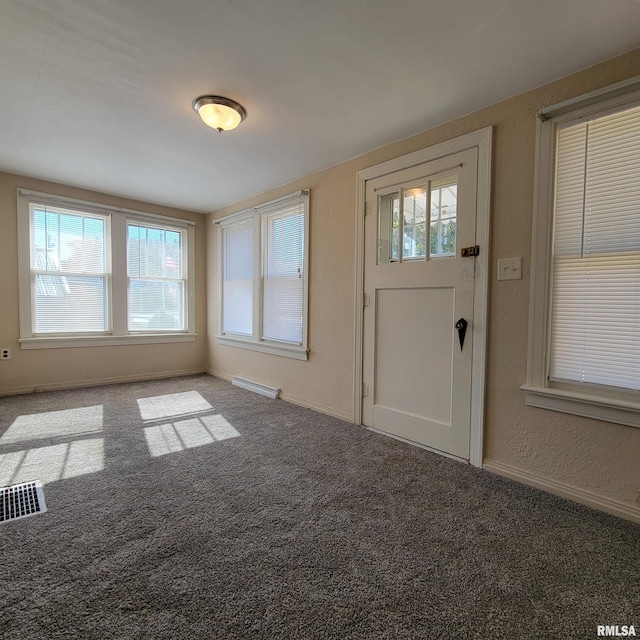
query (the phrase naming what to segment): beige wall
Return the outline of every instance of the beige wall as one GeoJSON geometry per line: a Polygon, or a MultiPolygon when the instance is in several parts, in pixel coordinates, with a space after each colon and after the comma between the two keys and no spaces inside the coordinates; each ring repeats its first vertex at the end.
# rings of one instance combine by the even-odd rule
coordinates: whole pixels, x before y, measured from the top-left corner
{"type": "Polygon", "coordinates": [[[204,371],[206,367],[206,254],[205,217],[200,214],[181,211],[4,173],[0,173],[0,330],[0,347],[11,347],[11,360],[0,362],[0,393],[23,392],[39,388],[43,389],[156,377],[204,371]],[[116,206],[193,220],[196,222],[196,330],[198,336],[195,342],[184,343],[51,349],[21,350],[19,343],[18,269],[16,195],[17,188],[26,188],[116,206]]]}
{"type": "Polygon", "coordinates": [[[536,113],[537,109],[636,75],[640,69],[640,50],[625,56],[318,173],[206,217],[0,172],[0,346],[12,348],[12,360],[0,362],[0,392],[125,380],[200,371],[206,369],[224,378],[239,375],[282,387],[284,398],[348,419],[352,418],[354,366],[353,358],[355,269],[356,175],[359,170],[487,126],[494,126],[494,146],[491,239],[491,268],[485,430],[485,459],[542,480],[542,484],[558,483],[640,510],[640,430],[528,407],[519,388],[526,376],[529,276],[536,113]],[[196,220],[196,341],[192,343],[63,349],[19,350],[16,193],[18,187],[196,220]],[[301,188],[311,188],[309,362],[305,362],[218,345],[214,337],[217,331],[216,228],[213,219],[301,188]],[[496,259],[522,255],[524,276],[520,281],[496,281],[496,259]]]}
{"type": "Polygon", "coordinates": [[[353,416],[353,363],[356,175],[359,170],[487,126],[494,126],[494,144],[491,237],[491,265],[484,457],[516,471],[522,471],[550,485],[558,483],[634,508],[640,506],[640,429],[596,421],[526,406],[523,392],[519,388],[526,378],[529,285],[536,114],[538,109],[634,76],[640,71],[640,49],[624,56],[352,160],[209,215],[207,234],[209,260],[207,264],[208,295],[209,371],[224,378],[239,375],[281,387],[284,398],[349,419],[353,416]],[[311,188],[309,362],[303,362],[219,345],[214,337],[217,331],[216,227],[212,220],[301,188],[311,188]],[[497,258],[523,256],[523,279],[518,281],[496,281],[497,258]]]}

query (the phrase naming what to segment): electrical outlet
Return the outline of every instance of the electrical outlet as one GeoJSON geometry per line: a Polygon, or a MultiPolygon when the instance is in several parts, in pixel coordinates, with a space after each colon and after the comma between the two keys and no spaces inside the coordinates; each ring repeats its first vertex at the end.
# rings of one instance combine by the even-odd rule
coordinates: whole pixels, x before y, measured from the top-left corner
{"type": "Polygon", "coordinates": [[[11,358],[11,352],[10,348],[0,348],[0,359],[5,360],[7,360],[11,358]]]}
{"type": "Polygon", "coordinates": [[[522,278],[521,269],[521,257],[517,257],[513,258],[498,259],[498,280],[518,280],[522,278]]]}

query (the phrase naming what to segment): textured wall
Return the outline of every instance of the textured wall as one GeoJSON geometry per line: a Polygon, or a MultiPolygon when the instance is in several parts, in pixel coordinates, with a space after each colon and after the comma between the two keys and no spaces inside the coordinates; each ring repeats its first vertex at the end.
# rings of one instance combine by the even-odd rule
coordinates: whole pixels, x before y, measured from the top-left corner
{"type": "Polygon", "coordinates": [[[353,414],[353,365],[356,171],[487,126],[494,126],[491,240],[491,267],[485,429],[485,458],[557,482],[631,505],[640,505],[640,429],[596,421],[526,406],[523,392],[518,388],[526,379],[531,229],[533,198],[536,110],[636,75],[640,67],[640,49],[621,57],[352,160],[210,215],[208,227],[209,354],[211,371],[225,377],[239,375],[282,387],[284,398],[348,418],[353,414]],[[217,331],[216,227],[212,220],[301,188],[311,188],[310,297],[309,362],[302,362],[219,345],[214,337],[217,331]],[[523,256],[523,280],[497,282],[498,258],[523,256]]]}
{"type": "Polygon", "coordinates": [[[0,172],[0,346],[11,348],[11,360],[0,362],[0,393],[31,390],[40,387],[60,387],[128,379],[134,379],[206,370],[206,255],[205,216],[73,188],[0,172]],[[16,188],[26,188],[53,194],[192,220],[196,220],[196,331],[199,335],[195,342],[164,344],[88,347],[81,348],[21,350],[19,341],[18,265],[16,195],[16,188]]]}
{"type": "MultiPolygon", "coordinates": [[[[353,293],[355,218],[355,174],[344,164],[243,203],[243,208],[304,188],[311,188],[310,215],[309,315],[309,334],[310,356],[307,362],[231,347],[218,345],[214,337],[209,342],[210,356],[210,370],[224,377],[240,375],[282,388],[284,398],[350,419],[352,412],[353,361],[352,353],[354,312],[353,293]]],[[[217,332],[217,288],[218,282],[216,258],[218,228],[210,218],[208,228],[208,257],[209,329],[213,337],[217,332]]]]}

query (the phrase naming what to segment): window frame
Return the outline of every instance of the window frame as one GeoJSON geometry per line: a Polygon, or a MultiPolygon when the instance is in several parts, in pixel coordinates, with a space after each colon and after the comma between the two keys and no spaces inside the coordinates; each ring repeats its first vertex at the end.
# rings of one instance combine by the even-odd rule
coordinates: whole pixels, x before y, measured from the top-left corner
{"type": "Polygon", "coordinates": [[[549,378],[551,304],[554,221],[556,147],[556,131],[562,124],[582,118],[604,115],[640,104],[640,76],[544,109],[537,114],[532,240],[527,381],[522,387],[527,405],[640,428],[640,392],[602,387],[588,384],[551,382],[549,378]]]}
{"type": "Polygon", "coordinates": [[[307,340],[308,332],[309,266],[309,204],[310,198],[309,189],[304,189],[288,195],[213,221],[218,227],[218,330],[216,336],[218,343],[227,346],[236,347],[301,360],[308,360],[309,349],[307,340]],[[296,199],[300,199],[303,204],[304,215],[303,282],[302,313],[302,337],[300,345],[284,341],[262,338],[263,316],[263,226],[262,221],[265,216],[271,215],[288,206],[296,199]],[[224,264],[225,260],[224,237],[224,228],[246,222],[252,220],[253,228],[253,241],[252,334],[248,336],[224,331],[224,264]]]}
{"type": "Polygon", "coordinates": [[[129,334],[158,334],[172,334],[188,331],[189,307],[188,309],[189,276],[188,261],[189,257],[188,232],[186,228],[179,227],[174,224],[165,224],[160,221],[143,220],[139,217],[127,216],[126,223],[127,267],[126,271],[127,291],[127,329],[129,334]],[[183,329],[136,330],[131,328],[131,315],[132,299],[131,292],[132,282],[146,280],[154,282],[165,282],[182,283],[183,309],[184,307],[183,329]],[[168,231],[180,234],[180,256],[182,276],[180,278],[164,276],[132,276],[129,272],[129,257],[128,253],[129,243],[129,226],[147,229],[153,229],[164,232],[168,231]]]}
{"type": "Polygon", "coordinates": [[[195,242],[193,221],[165,216],[19,188],[17,194],[19,308],[20,314],[20,349],[40,349],[91,346],[110,346],[132,344],[150,344],[180,342],[192,342],[196,339],[195,326],[195,242]],[[33,330],[33,319],[34,305],[31,276],[32,204],[67,210],[108,219],[108,231],[106,239],[107,263],[110,268],[107,275],[110,326],[107,332],[93,333],[35,334],[33,330]],[[187,258],[184,264],[186,272],[186,281],[184,309],[185,313],[185,330],[139,332],[128,330],[129,305],[127,263],[127,225],[131,222],[172,229],[181,232],[185,241],[183,253],[187,258]]]}

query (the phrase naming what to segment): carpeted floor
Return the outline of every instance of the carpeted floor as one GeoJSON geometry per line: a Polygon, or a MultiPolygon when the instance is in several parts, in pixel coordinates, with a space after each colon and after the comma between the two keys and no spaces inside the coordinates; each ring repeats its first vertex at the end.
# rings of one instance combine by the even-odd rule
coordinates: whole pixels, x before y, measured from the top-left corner
{"type": "Polygon", "coordinates": [[[0,399],[0,485],[41,478],[45,483],[47,513],[0,525],[1,636],[7,640],[98,639],[379,639],[590,639],[598,637],[596,625],[633,625],[640,637],[640,527],[303,408],[257,396],[205,375],[184,378],[0,399]]]}

